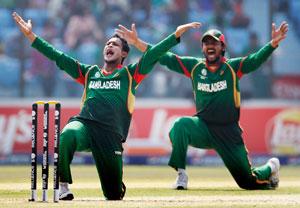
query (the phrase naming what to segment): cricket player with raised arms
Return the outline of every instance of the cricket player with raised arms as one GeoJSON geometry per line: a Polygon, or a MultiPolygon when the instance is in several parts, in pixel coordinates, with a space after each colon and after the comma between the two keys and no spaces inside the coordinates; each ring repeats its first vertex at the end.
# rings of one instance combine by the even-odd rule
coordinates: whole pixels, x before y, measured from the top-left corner
{"type": "MultiPolygon", "coordinates": [[[[270,42],[269,42],[256,52],[244,57],[232,58],[225,58],[226,42],[224,34],[220,31],[216,29],[211,29],[204,33],[200,41],[204,58],[181,56],[168,52],[160,58],[159,63],[165,66],[169,69],[185,76],[191,80],[197,112],[195,116],[188,116],[177,119],[171,129],[169,134],[172,145],[172,150],[169,163],[178,173],[174,188],[177,189],[187,189],[188,181],[188,176],[186,172],[186,161],[187,149],[189,145],[197,148],[210,149],[214,149],[219,155],[235,180],[239,187],[249,190],[260,189],[274,189],[278,187],[280,162],[278,158],[271,158],[265,165],[258,167],[253,167],[248,158],[248,152],[242,137],[242,130],[239,124],[240,114],[240,93],[239,82],[243,76],[259,68],[273,52],[278,46],[280,42],[286,38],[288,30],[288,24],[283,21],[278,28],[272,23],[272,37],[270,42]]],[[[149,46],[139,38],[135,27],[130,30],[121,25],[117,31],[119,35],[135,45],[140,51],[145,51],[149,46]]]]}
{"type": "Polygon", "coordinates": [[[137,63],[131,64],[127,66],[123,66],[123,61],[127,56],[130,49],[126,40],[117,35],[113,35],[107,42],[103,50],[104,62],[103,67],[84,64],[56,49],[48,42],[35,34],[32,30],[32,25],[30,19],[26,22],[17,13],[13,13],[13,18],[23,34],[30,42],[34,48],[51,60],[56,62],[56,65],[84,86],[84,90],[82,102],[82,107],[79,115],[72,117],[62,131],[60,139],[59,156],[59,160],[60,200],[72,200],[74,197],[68,185],[73,183],[70,167],[75,151],[87,151],[92,152],[105,198],[109,200],[119,200],[123,199],[126,188],[123,182],[123,164],[122,157],[123,149],[122,145],[126,140],[131,119],[134,108],[135,93],[138,86],[145,77],[152,69],[154,65],[162,55],[166,53],[169,49],[178,43],[179,37],[189,29],[200,27],[200,23],[195,22],[183,25],[178,27],[175,32],[157,44],[147,49],[137,63]]]}

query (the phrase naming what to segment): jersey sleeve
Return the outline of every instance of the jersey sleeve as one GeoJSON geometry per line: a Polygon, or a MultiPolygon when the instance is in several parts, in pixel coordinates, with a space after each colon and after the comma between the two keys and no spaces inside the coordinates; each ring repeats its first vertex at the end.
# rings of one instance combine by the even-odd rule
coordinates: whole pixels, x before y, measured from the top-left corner
{"type": "Polygon", "coordinates": [[[85,76],[88,70],[89,66],[90,65],[83,64],[71,57],[56,49],[49,43],[45,40],[39,37],[37,37],[32,44],[32,47],[36,49],[46,57],[50,60],[55,61],[57,66],[68,74],[78,82],[82,84],[84,84],[85,80],[85,76]]]}
{"type": "Polygon", "coordinates": [[[233,59],[230,60],[231,64],[232,65],[233,65],[238,77],[240,78],[245,74],[249,73],[256,70],[257,69],[264,63],[276,48],[275,48],[270,44],[272,43],[268,43],[259,50],[256,52],[244,57],[241,57],[233,59]]]}
{"type": "Polygon", "coordinates": [[[160,64],[165,66],[170,70],[174,71],[178,73],[183,74],[188,77],[191,77],[191,72],[193,68],[193,66],[199,62],[199,60],[193,57],[186,57],[182,56],[182,57],[170,52],[166,52],[163,56],[160,57],[159,62],[160,64]]]}
{"type": "Polygon", "coordinates": [[[165,53],[172,47],[181,41],[178,39],[176,39],[175,34],[172,34],[158,43],[152,46],[149,45],[147,49],[144,53],[143,55],[137,63],[129,65],[128,68],[136,84],[139,84],[145,77],[153,68],[156,62],[158,62],[159,58],[165,53]]]}

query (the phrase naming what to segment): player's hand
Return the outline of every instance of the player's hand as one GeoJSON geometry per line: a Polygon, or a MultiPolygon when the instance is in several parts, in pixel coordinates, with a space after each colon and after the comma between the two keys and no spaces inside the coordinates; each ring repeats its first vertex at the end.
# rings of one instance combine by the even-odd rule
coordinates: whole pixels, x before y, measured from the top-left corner
{"type": "Polygon", "coordinates": [[[197,29],[195,28],[199,28],[201,27],[201,23],[199,22],[194,22],[190,23],[178,26],[175,32],[176,39],[177,38],[178,38],[184,33],[188,30],[192,28],[197,29]]]}
{"type": "Polygon", "coordinates": [[[144,52],[147,50],[148,44],[139,38],[138,35],[135,25],[136,24],[132,24],[131,26],[131,30],[126,28],[126,27],[122,25],[118,25],[119,28],[114,31],[119,35],[119,36],[123,38],[130,44],[134,46],[139,50],[143,52],[144,52]]]}
{"type": "Polygon", "coordinates": [[[137,44],[138,40],[138,36],[134,22],[131,26],[131,30],[128,29],[124,26],[120,24],[120,25],[117,26],[120,28],[115,30],[118,35],[126,40],[129,44],[133,45],[137,44]]]}
{"type": "Polygon", "coordinates": [[[280,42],[286,38],[288,30],[288,26],[287,22],[283,21],[285,22],[282,22],[280,26],[278,27],[280,28],[276,28],[275,23],[272,24],[272,38],[271,43],[273,47],[277,47],[280,42]]]}
{"type": "Polygon", "coordinates": [[[26,37],[31,41],[29,42],[33,42],[36,37],[36,36],[32,31],[32,25],[31,20],[28,20],[26,23],[20,15],[15,12],[14,11],[12,15],[16,23],[20,29],[21,31],[25,36],[26,37]]]}

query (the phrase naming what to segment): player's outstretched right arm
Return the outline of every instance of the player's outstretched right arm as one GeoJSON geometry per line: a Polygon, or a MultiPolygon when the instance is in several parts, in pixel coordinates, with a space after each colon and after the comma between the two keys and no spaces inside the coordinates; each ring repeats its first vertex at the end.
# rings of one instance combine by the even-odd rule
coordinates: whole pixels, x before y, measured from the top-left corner
{"type": "Polygon", "coordinates": [[[37,36],[32,30],[32,25],[31,20],[25,21],[23,19],[20,15],[15,12],[12,15],[16,23],[20,29],[20,30],[24,35],[30,42],[32,46],[49,59],[56,62],[57,66],[61,69],[63,70],[80,83],[84,85],[84,77],[88,69],[88,65],[82,64],[80,63],[76,60],[53,47],[52,45],[40,37],[37,36]]]}
{"type": "MultiPolygon", "coordinates": [[[[193,66],[199,62],[199,60],[195,58],[191,57],[181,57],[173,53],[169,52],[168,52],[163,55],[159,58],[159,63],[166,66],[171,70],[185,75],[189,77],[190,77],[191,69],[193,69],[193,66]]],[[[152,46],[147,43],[139,38],[136,29],[135,24],[132,24],[131,29],[131,30],[120,24],[118,29],[116,29],[116,33],[122,37],[127,40],[128,43],[134,46],[139,50],[142,52],[144,52],[152,46]]],[[[199,28],[202,24],[198,22],[191,22],[193,23],[184,24],[177,27],[175,33],[175,37],[179,40],[180,37],[188,30],[192,28],[199,28]]]]}
{"type": "Polygon", "coordinates": [[[32,28],[32,24],[30,19],[26,22],[24,21],[20,15],[15,12],[14,11],[12,15],[16,23],[20,29],[20,30],[24,35],[30,42],[31,43],[33,43],[36,38],[37,37],[35,33],[33,33],[32,28]]]}

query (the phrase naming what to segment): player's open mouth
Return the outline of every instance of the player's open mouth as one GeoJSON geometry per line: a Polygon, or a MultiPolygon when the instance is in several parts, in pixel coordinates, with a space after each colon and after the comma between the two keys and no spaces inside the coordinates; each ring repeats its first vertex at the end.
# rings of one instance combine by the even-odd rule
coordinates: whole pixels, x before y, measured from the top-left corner
{"type": "Polygon", "coordinates": [[[114,54],[113,50],[109,49],[106,51],[106,56],[109,57],[113,56],[114,54]]]}
{"type": "Polygon", "coordinates": [[[216,51],[213,49],[208,49],[207,52],[208,55],[215,55],[216,51]]]}

